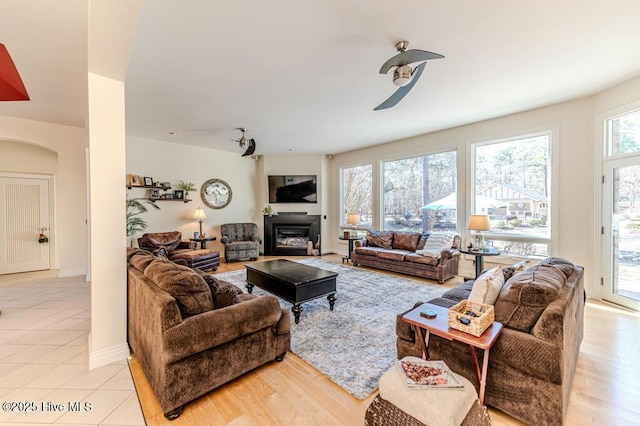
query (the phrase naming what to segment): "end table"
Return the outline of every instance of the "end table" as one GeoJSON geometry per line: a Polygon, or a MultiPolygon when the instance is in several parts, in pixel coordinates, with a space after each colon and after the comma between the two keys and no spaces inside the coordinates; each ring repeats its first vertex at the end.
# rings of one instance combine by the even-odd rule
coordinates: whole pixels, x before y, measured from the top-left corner
{"type": "Polygon", "coordinates": [[[200,238],[191,238],[188,240],[196,242],[200,242],[200,248],[202,249],[206,249],[206,245],[208,241],[214,241],[218,238],[216,237],[204,237],[200,238]]]}
{"type": "Polygon", "coordinates": [[[480,250],[460,248],[459,250],[461,253],[473,255],[475,256],[475,278],[481,275],[481,274],[484,269],[484,265],[483,256],[497,256],[502,253],[496,249],[491,248],[491,249],[480,250]]]}
{"type": "Polygon", "coordinates": [[[344,241],[348,241],[348,254],[342,258],[342,263],[352,261],[351,256],[352,251],[353,253],[353,241],[363,239],[356,236],[351,236],[347,237],[343,236],[338,236],[339,239],[344,241]]]}

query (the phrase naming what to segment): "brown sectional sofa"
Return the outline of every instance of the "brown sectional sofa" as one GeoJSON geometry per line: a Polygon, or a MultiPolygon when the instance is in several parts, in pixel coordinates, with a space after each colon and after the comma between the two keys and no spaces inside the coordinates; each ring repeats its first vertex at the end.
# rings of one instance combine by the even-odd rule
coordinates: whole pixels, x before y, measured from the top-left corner
{"type": "Polygon", "coordinates": [[[257,296],[245,294],[237,287],[196,270],[156,257],[152,253],[138,249],[128,249],[128,342],[153,390],[166,417],[172,420],[180,415],[185,404],[261,365],[275,359],[281,361],[290,347],[290,318],[288,310],[282,309],[274,296],[257,296]]]}
{"type": "MultiPolygon", "coordinates": [[[[528,268],[508,278],[509,268],[504,269],[506,281],[495,304],[495,320],[504,323],[504,328],[490,352],[485,403],[529,424],[536,425],[561,425],[565,417],[583,334],[583,320],[585,296],[583,282],[583,268],[561,258],[547,258],[536,265],[528,268]]],[[[431,358],[444,360],[452,370],[477,384],[468,346],[459,342],[451,341],[432,335],[429,341],[429,351],[431,358]]],[[[398,315],[396,324],[397,344],[397,354],[399,359],[407,355],[422,356],[422,347],[412,327],[401,319],[405,312],[398,315]]],[[[449,308],[470,295],[474,281],[468,281],[428,302],[449,308]]],[[[478,351],[479,363],[483,355],[478,351]]]]}
{"type": "Polygon", "coordinates": [[[460,237],[456,234],[451,248],[442,250],[439,258],[423,256],[415,252],[422,249],[429,237],[430,233],[398,231],[383,231],[369,230],[364,240],[355,241],[354,250],[351,256],[354,266],[362,265],[421,277],[431,279],[441,283],[455,276],[458,272],[460,254],[458,250],[460,243],[460,237]]]}

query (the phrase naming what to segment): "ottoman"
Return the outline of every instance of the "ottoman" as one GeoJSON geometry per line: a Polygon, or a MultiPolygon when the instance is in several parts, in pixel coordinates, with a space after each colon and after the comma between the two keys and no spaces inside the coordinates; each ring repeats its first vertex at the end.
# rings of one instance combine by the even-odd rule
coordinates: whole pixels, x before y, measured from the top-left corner
{"type": "Polygon", "coordinates": [[[220,264],[220,253],[217,251],[202,249],[198,249],[194,250],[186,250],[171,254],[171,261],[182,260],[191,268],[197,268],[204,271],[209,270],[217,270],[220,264]]]}
{"type": "MultiPolygon", "coordinates": [[[[379,383],[380,391],[365,413],[364,424],[368,426],[388,426],[392,425],[405,426],[483,426],[492,424],[486,409],[479,402],[475,388],[467,379],[460,375],[455,375],[464,385],[464,389],[412,389],[408,388],[397,365],[393,365],[381,378],[379,383]]],[[[419,359],[415,357],[406,357],[402,359],[414,360],[419,359]]]]}

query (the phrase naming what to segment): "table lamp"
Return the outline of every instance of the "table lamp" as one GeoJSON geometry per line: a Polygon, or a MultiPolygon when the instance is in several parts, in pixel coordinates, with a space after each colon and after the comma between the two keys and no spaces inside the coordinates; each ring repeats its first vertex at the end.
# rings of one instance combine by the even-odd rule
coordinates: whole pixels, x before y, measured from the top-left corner
{"type": "Polygon", "coordinates": [[[478,249],[484,249],[485,245],[484,235],[482,231],[487,231],[491,229],[488,215],[470,215],[468,224],[467,229],[476,231],[475,236],[475,244],[478,249]]]}
{"type": "Polygon", "coordinates": [[[361,218],[359,214],[348,214],[347,217],[347,224],[353,225],[354,228],[354,232],[357,236],[357,225],[361,222],[361,218]]]}
{"type": "Polygon", "coordinates": [[[202,227],[203,219],[207,219],[207,218],[204,211],[202,207],[199,207],[195,209],[194,215],[194,219],[199,220],[199,224],[200,238],[204,237],[203,236],[202,227]]]}

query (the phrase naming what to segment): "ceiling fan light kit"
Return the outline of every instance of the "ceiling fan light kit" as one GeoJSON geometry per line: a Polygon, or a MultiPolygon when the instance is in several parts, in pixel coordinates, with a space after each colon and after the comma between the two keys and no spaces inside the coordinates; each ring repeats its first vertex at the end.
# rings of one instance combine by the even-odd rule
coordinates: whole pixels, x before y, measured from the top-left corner
{"type": "Polygon", "coordinates": [[[245,136],[246,128],[237,128],[242,132],[242,136],[238,139],[234,140],[234,141],[239,143],[239,147],[246,150],[242,155],[243,157],[252,155],[255,151],[256,146],[254,138],[248,140],[245,136]]]}
{"type": "Polygon", "coordinates": [[[381,104],[377,106],[374,110],[380,110],[390,108],[396,105],[399,101],[403,99],[415,84],[424,70],[427,60],[444,58],[444,56],[436,53],[416,49],[408,50],[409,41],[400,41],[394,45],[399,53],[386,61],[382,66],[380,70],[380,74],[387,74],[390,69],[394,68],[393,77],[393,84],[399,87],[391,96],[381,104]],[[418,62],[423,62],[413,69],[410,65],[418,62]]]}

